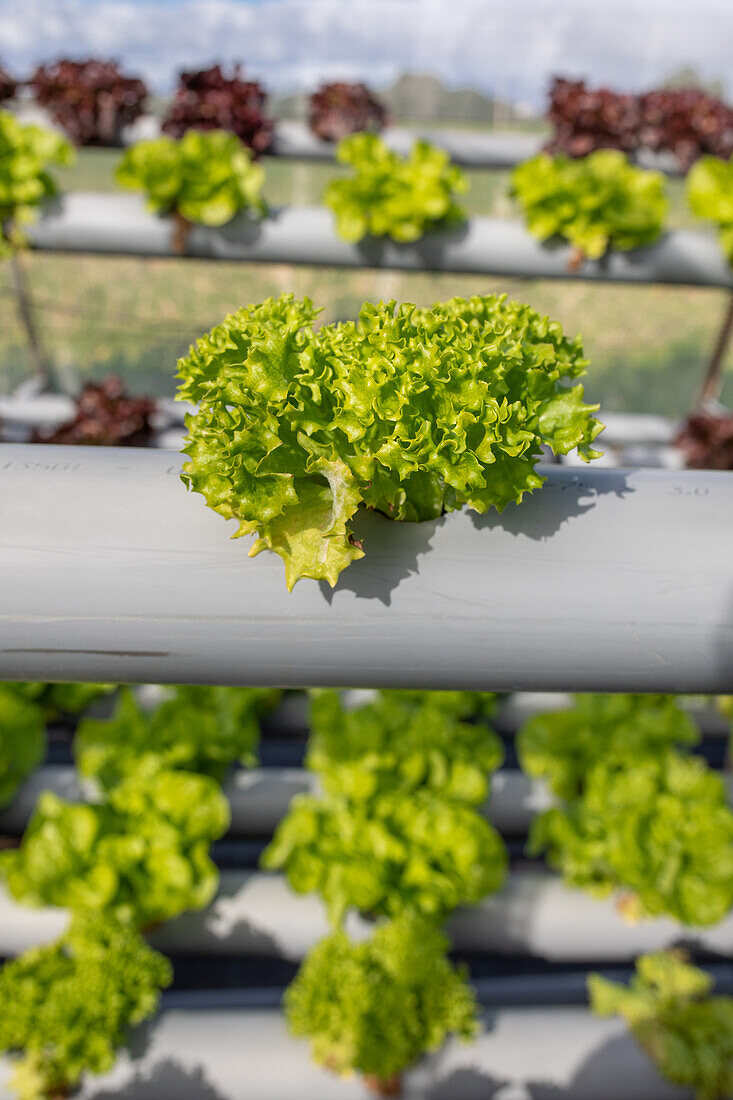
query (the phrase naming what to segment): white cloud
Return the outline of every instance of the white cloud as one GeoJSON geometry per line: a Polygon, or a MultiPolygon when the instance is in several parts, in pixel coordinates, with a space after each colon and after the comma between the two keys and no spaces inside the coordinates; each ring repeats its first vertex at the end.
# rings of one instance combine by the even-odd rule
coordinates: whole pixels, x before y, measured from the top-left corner
{"type": "Polygon", "coordinates": [[[313,84],[323,77],[361,77],[378,86],[403,70],[436,72],[452,85],[474,85],[514,98],[540,100],[552,72],[572,73],[630,88],[649,86],[681,64],[693,64],[708,77],[721,77],[728,71],[733,28],[733,2],[725,0],[597,0],[443,0],[263,0],[258,4],[227,0],[0,0],[0,46],[5,62],[17,71],[54,56],[95,54],[119,57],[127,68],[140,71],[160,90],[170,86],[176,70],[216,60],[244,60],[248,70],[278,90],[313,84]]]}

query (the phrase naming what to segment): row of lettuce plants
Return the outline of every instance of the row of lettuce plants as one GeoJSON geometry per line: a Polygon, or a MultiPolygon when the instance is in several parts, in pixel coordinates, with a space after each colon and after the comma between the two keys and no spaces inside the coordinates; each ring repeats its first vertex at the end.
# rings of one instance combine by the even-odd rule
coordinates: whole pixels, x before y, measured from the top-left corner
{"type": "MultiPolygon", "coordinates": [[[[440,929],[453,907],[474,904],[500,888],[507,867],[503,843],[484,819],[492,772],[502,763],[503,747],[487,725],[495,703],[491,695],[390,691],[348,710],[334,691],[314,694],[306,766],[317,774],[320,794],[296,797],[262,859],[266,869],[283,869],[294,892],[321,894],[336,931],[311,949],[285,998],[285,1012],[293,1034],[310,1040],[314,1060],[334,1072],[362,1074],[369,1086],[385,1096],[400,1093],[400,1076],[422,1054],[436,1049],[450,1032],[470,1041],[479,1031],[477,1008],[461,971],[452,969],[445,953],[450,943],[440,929]],[[344,929],[347,916],[355,911],[373,925],[371,936],[354,941],[344,929]]],[[[530,776],[541,776],[562,803],[536,819],[528,845],[530,855],[545,846],[547,835],[554,832],[553,864],[559,862],[567,880],[601,895],[616,891],[619,911],[629,921],[666,913],[688,927],[720,921],[733,907],[733,814],[725,802],[722,782],[701,759],[682,755],[677,746],[694,744],[700,734],[672,697],[580,696],[572,709],[536,716],[519,731],[518,753],[530,776]],[[559,819],[569,820],[583,797],[581,842],[556,827],[559,819]]],[[[621,1015],[662,1075],[705,1100],[726,1097],[733,1085],[733,999],[711,997],[712,980],[676,950],[640,957],[637,975],[628,989],[593,974],[588,979],[589,1002],[598,1016],[621,1015]]]]}
{"type": "MultiPolygon", "coordinates": [[[[75,1090],[85,1072],[102,1073],[110,1069],[129,1029],[156,1011],[160,992],[173,979],[169,962],[145,943],[144,933],[190,909],[205,908],[216,892],[219,874],[209,855],[209,846],[229,828],[229,808],[220,785],[231,762],[252,764],[259,736],[259,715],[279,702],[280,693],[268,690],[188,687],[176,689],[152,712],[143,711],[127,688],[119,691],[112,719],[83,718],[74,739],[74,755],[80,775],[91,784],[89,801],[73,803],[50,791],[42,792],[19,845],[0,852],[0,872],[12,896],[24,904],[61,907],[70,911],[70,925],[57,941],[27,951],[0,970],[0,1049],[10,1052],[15,1066],[9,1083],[19,1100],[55,1100],[75,1090]]],[[[50,706],[69,707],[68,689],[51,687],[47,704],[47,685],[4,685],[1,696],[11,720],[3,724],[0,761],[6,799],[30,769],[25,740],[30,711],[24,712],[19,736],[17,704],[35,709],[45,722],[50,706]]],[[[86,701],[102,689],[90,685],[81,689],[86,701]]]]}
{"type": "MultiPolygon", "coordinates": [[[[321,894],[334,930],[311,950],[285,997],[285,1010],[293,1034],[309,1039],[316,1062],[337,1073],[359,1072],[378,1093],[396,1093],[404,1070],[452,1033],[469,1040],[479,1032],[478,1007],[464,969],[451,963],[443,923],[454,907],[474,904],[502,887],[508,865],[504,843],[484,816],[493,773],[502,763],[504,747],[488,725],[497,699],[482,693],[389,691],[349,708],[337,692],[314,692],[306,764],[318,777],[318,794],[296,797],[262,858],[267,870],[282,869],[295,892],[321,894]],[[348,915],[360,912],[371,932],[355,939],[348,933],[348,915]]],[[[90,788],[90,801],[80,805],[43,793],[19,846],[1,854],[0,870],[12,895],[24,903],[68,908],[72,922],[57,942],[28,951],[0,971],[0,1047],[14,1056],[13,1086],[20,1100],[51,1100],[75,1089],[84,1074],[109,1070],[130,1026],[152,1014],[171,975],[169,963],[145,943],[144,934],[164,921],[210,903],[219,879],[207,849],[227,827],[229,814],[220,787],[232,765],[255,763],[261,715],[278,704],[281,694],[270,690],[188,687],[169,690],[154,711],[143,710],[129,689],[119,689],[111,718],[82,718],[72,744],[78,771],[90,788]]],[[[626,920],[667,913],[689,927],[720,920],[733,905],[733,815],[724,803],[720,781],[700,759],[684,753],[699,737],[689,717],[668,697],[577,697],[573,709],[536,716],[519,733],[517,751],[528,774],[544,778],[559,802],[533,825],[529,849],[542,848],[551,833],[551,858],[571,883],[601,894],[615,891],[626,920]]],[[[621,1014],[663,1074],[706,1100],[727,1097],[732,1081],[733,1001],[710,996],[711,979],[673,951],[639,959],[639,974],[627,991],[594,975],[589,981],[590,1004],[599,1015],[621,1014]]],[[[84,708],[111,685],[3,685],[0,691],[0,790],[6,803],[43,755],[44,724],[61,713],[84,708]]]]}
{"type": "MultiPolygon", "coordinates": [[[[596,150],[609,148],[635,155],[644,150],[673,154],[681,170],[685,170],[704,154],[728,157],[733,150],[733,109],[721,98],[697,87],[655,89],[639,94],[619,93],[607,88],[589,88],[585,81],[555,78],[551,84],[546,118],[554,130],[547,148],[580,157],[596,150]]],[[[125,129],[144,113],[148,91],[141,78],[124,73],[116,62],[91,58],[84,60],[63,59],[37,66],[29,81],[19,82],[0,66],[0,101],[11,99],[24,85],[77,145],[119,145],[125,129]]],[[[266,107],[267,94],[260,82],[245,79],[239,65],[229,73],[217,64],[208,69],[181,72],[172,102],[163,119],[163,131],[179,137],[189,129],[225,129],[235,134],[257,154],[272,147],[274,122],[266,107]]],[[[322,84],[308,99],[307,117],[310,130],[320,139],[333,142],[356,132],[379,131],[390,121],[388,111],[376,94],[363,83],[340,81],[322,84]]]]}
{"type": "Polygon", "coordinates": [[[703,154],[726,158],[733,154],[733,108],[719,97],[696,87],[655,89],[641,94],[622,93],[603,87],[591,88],[582,80],[555,78],[550,89],[547,119],[553,127],[553,135],[547,147],[551,152],[562,152],[572,157],[583,156],[600,149],[616,149],[632,155],[644,150],[673,154],[680,170],[685,171],[703,154]]]}
{"type": "MultiPolygon", "coordinates": [[[[570,242],[577,250],[578,260],[600,258],[610,250],[628,250],[655,242],[664,232],[667,211],[666,182],[660,173],[635,167],[617,150],[603,150],[579,159],[541,154],[517,167],[512,176],[511,191],[523,210],[530,232],[541,240],[570,242]]],[[[360,133],[346,138],[337,146],[337,157],[352,173],[328,184],[323,199],[333,211],[339,236],[354,243],[368,236],[404,242],[417,241],[432,229],[458,225],[467,218],[458,200],[468,186],[465,174],[450,162],[447,152],[418,140],[405,158],[394,152],[376,134],[360,133]]],[[[222,130],[188,131],[180,138],[164,137],[137,143],[124,153],[115,173],[121,186],[144,191],[150,210],[177,220],[176,251],[184,251],[186,228],[192,224],[223,226],[242,210],[257,218],[268,214],[262,194],[266,174],[237,136],[222,130]]],[[[73,148],[59,135],[34,125],[22,124],[10,112],[0,111],[0,219],[5,250],[22,242],[22,227],[56,190],[48,165],[71,163],[73,148]]],[[[688,176],[687,194],[693,213],[717,225],[725,255],[733,260],[733,162],[704,156],[688,176]]]]}
{"type": "MultiPolygon", "coordinates": [[[[290,375],[297,357],[322,361],[333,388],[359,396],[347,422],[327,424],[323,405],[311,413],[321,422],[317,436],[328,452],[316,448],[314,432],[304,432],[286,448],[278,443],[276,469],[269,444],[255,478],[266,474],[284,508],[296,503],[286,478],[297,478],[310,495],[309,510],[322,511],[329,498],[322,481],[338,480],[342,490],[333,535],[346,539],[352,559],[361,553],[344,525],[360,501],[397,518],[424,519],[466,503],[480,511],[520,498],[524,490],[539,487],[535,475],[524,477],[543,444],[562,454],[579,444],[589,458],[595,421],[582,422],[577,386],[569,390],[557,382],[563,372],[577,378],[584,368],[579,346],[563,339],[558,328],[526,308],[489,297],[438,304],[431,310],[365,306],[357,323],[312,330],[313,306],[284,299],[239,311],[201,341],[181,367],[184,375],[195,366],[181,393],[205,406],[193,432],[214,445],[204,414],[216,416],[219,405],[227,412],[222,440],[231,443],[238,430],[228,408],[247,418],[261,402],[258,387],[240,388],[234,402],[222,399],[232,367],[216,341],[239,333],[254,357],[236,367],[242,381],[256,371],[258,331],[266,317],[297,338],[269,356],[282,382],[269,378],[268,423],[280,432],[294,396],[303,402],[309,385],[302,374],[290,375]],[[438,359],[466,324],[475,351],[483,350],[499,332],[516,334],[512,361],[508,338],[494,356],[475,359],[470,397],[457,366],[451,415],[461,412],[473,428],[460,434],[463,451],[455,463],[444,449],[438,461],[425,456],[432,439],[411,457],[405,452],[389,457],[407,425],[374,435],[370,402],[378,375],[353,387],[352,371],[385,367],[384,397],[399,378],[423,390],[446,448],[450,445],[437,413],[445,398],[438,359]],[[430,348],[430,355],[410,368],[380,351],[373,330],[402,347],[410,339],[430,348]],[[357,420],[369,436],[367,455],[358,440],[357,420]],[[489,382],[502,400],[478,398],[489,382]],[[527,380],[543,377],[541,392],[530,394],[527,380]],[[196,379],[200,357],[209,359],[206,378],[196,379]],[[499,491],[485,493],[487,466],[499,491]],[[337,346],[342,359],[337,371],[330,353],[337,346]],[[512,403],[512,417],[506,420],[502,402],[512,403]],[[545,346],[545,332],[550,333],[551,352],[545,346]],[[489,432],[479,426],[489,417],[489,432]]],[[[541,156],[515,170],[513,187],[526,212],[530,229],[544,240],[568,239],[576,250],[574,261],[650,241],[660,229],[665,202],[662,177],[628,165],[620,153],[605,150],[578,162],[541,156]]],[[[220,131],[190,132],[178,141],[165,136],[126,151],[116,174],[123,185],[144,189],[151,209],[172,216],[175,247],[182,252],[192,223],[225,224],[240,208],[261,216],[263,172],[236,138],[220,131]]],[[[461,215],[454,196],[463,178],[443,153],[420,142],[409,159],[400,159],[371,134],[350,137],[339,147],[354,169],[353,177],[333,181],[326,192],[343,233],[354,240],[364,233],[389,233],[401,240],[417,239],[429,226],[455,222],[461,215]]],[[[57,136],[0,111],[0,245],[17,265],[24,226],[56,189],[48,164],[68,161],[72,148],[57,136]]],[[[718,224],[728,257],[733,246],[733,164],[711,159],[698,162],[687,184],[696,211],[718,224]]],[[[90,442],[110,439],[106,427],[124,420],[113,441],[143,442],[149,435],[149,409],[108,403],[102,391],[91,393],[90,442]]],[[[693,464],[718,420],[710,430],[705,416],[689,430],[708,434],[688,447],[693,464]]],[[[716,451],[715,465],[725,466],[729,447],[726,422],[722,444],[711,437],[706,452],[716,451]]],[[[247,526],[259,518],[244,500],[229,507],[247,526]]],[[[63,438],[83,441],[80,423],[63,438]]],[[[343,565],[329,558],[329,577],[337,576],[343,565]]],[[[226,446],[218,447],[226,478],[226,446]]],[[[401,402],[400,420],[412,406],[401,402]]],[[[281,517],[279,506],[265,519],[281,517]]],[[[38,337],[29,321],[31,344],[38,337]]],[[[257,546],[270,545],[266,534],[257,546]]]]}
{"type": "MultiPolygon", "coordinates": [[[[84,60],[63,59],[38,65],[28,81],[17,81],[0,65],[0,102],[13,99],[24,86],[77,146],[113,146],[121,144],[125,130],[145,112],[148,90],[141,78],[124,73],[116,62],[91,58],[84,60]]],[[[165,132],[179,137],[189,130],[225,129],[239,138],[256,154],[269,150],[273,139],[273,121],[266,109],[267,94],[259,82],[245,79],[239,65],[228,73],[219,64],[207,69],[180,72],[174,97],[161,123],[165,132]]],[[[381,129],[388,121],[387,109],[364,83],[332,82],[322,84],[308,99],[308,123],[313,133],[323,140],[332,142],[358,131],[381,129]]]]}
{"type": "Polygon", "coordinates": [[[478,810],[488,795],[491,773],[502,763],[501,741],[484,725],[462,720],[492,710],[494,697],[455,692],[433,697],[428,693],[382,692],[371,702],[347,711],[336,692],[317,693],[312,703],[310,740],[305,764],[319,776],[319,794],[297,796],[261,860],[267,870],[284,870],[293,891],[321,895],[335,932],[312,948],[285,998],[285,1012],[293,1034],[310,1040],[314,1060],[333,1072],[361,1074],[369,1086],[382,1095],[399,1094],[401,1074],[424,1053],[439,1048],[450,1032],[468,1040],[478,1031],[478,1008],[464,969],[452,966],[441,924],[457,905],[469,905],[500,888],[506,875],[507,857],[503,841],[478,810]],[[374,926],[371,936],[354,941],[343,928],[347,914],[355,911],[374,926]]]}
{"type": "Polygon", "coordinates": [[[530,720],[519,733],[517,745],[521,765],[529,775],[545,780],[559,803],[534,819],[528,845],[529,854],[544,853],[550,865],[558,869],[567,883],[601,897],[616,893],[621,909],[629,918],[668,916],[690,927],[717,924],[733,908],[733,817],[724,778],[709,767],[703,757],[688,751],[700,740],[699,729],[671,697],[589,696],[579,698],[571,710],[549,713],[530,720]]]}

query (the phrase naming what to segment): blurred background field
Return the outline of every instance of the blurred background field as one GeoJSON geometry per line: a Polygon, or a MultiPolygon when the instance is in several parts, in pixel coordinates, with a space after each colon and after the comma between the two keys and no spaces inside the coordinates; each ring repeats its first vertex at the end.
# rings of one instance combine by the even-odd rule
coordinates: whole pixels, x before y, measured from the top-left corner
{"type": "MultiPolygon", "coordinates": [[[[168,395],[173,391],[176,360],[196,337],[239,306],[285,290],[309,295],[324,308],[323,320],[353,318],[364,299],[393,298],[424,304],[453,295],[498,292],[523,300],[561,322],[569,334],[581,333],[590,365],[586,388],[589,396],[609,410],[685,414],[691,407],[726,301],[725,291],[681,287],[637,286],[370,271],[346,271],[324,268],[55,254],[45,253],[27,257],[35,300],[44,335],[65,386],[75,391],[83,380],[117,371],[134,391],[168,395]]],[[[341,170],[330,163],[309,163],[266,157],[266,197],[272,205],[319,203],[325,183],[341,170]]],[[[7,392],[29,374],[30,362],[11,293],[9,271],[0,268],[0,391],[7,392]]],[[[470,187],[465,203],[469,213],[506,217],[517,215],[508,193],[509,172],[481,170],[468,172],[470,187]]],[[[74,167],[58,173],[63,190],[114,190],[112,173],[120,152],[83,148],[74,167]]],[[[682,181],[670,180],[671,224],[675,229],[692,224],[682,197],[682,181]]],[[[730,354],[723,402],[733,400],[733,358],[730,354]]]]}

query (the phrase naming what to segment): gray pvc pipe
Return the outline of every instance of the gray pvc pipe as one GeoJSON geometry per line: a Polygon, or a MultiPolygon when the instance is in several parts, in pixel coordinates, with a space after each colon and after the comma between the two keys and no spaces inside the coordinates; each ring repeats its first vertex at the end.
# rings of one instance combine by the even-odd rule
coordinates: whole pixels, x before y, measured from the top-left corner
{"type": "MultiPolygon", "coordinates": [[[[529,955],[555,962],[631,962],[639,953],[658,950],[682,941],[700,950],[728,956],[733,955],[733,914],[711,929],[688,929],[668,919],[645,920],[632,925],[620,917],[613,898],[599,900],[564,886],[558,876],[542,870],[514,870],[502,891],[472,908],[455,912],[446,925],[457,949],[507,955],[529,955]]],[[[330,929],[322,902],[314,895],[294,896],[282,875],[248,871],[224,870],[217,896],[205,912],[186,914],[154,931],[150,941],[163,951],[262,956],[298,961],[330,929]]],[[[0,956],[10,956],[58,936],[66,925],[67,915],[64,910],[31,908],[17,904],[4,889],[0,889],[0,956]]],[[[350,932],[357,938],[368,934],[369,926],[352,913],[347,924],[350,932]]]]}
{"type": "MultiPolygon", "coordinates": [[[[586,279],[643,283],[668,283],[733,288],[733,274],[713,233],[682,230],[668,233],[657,244],[630,252],[616,252],[599,261],[586,262],[578,272],[569,271],[570,246],[549,247],[539,244],[518,221],[476,217],[460,228],[432,233],[413,245],[370,239],[354,245],[343,241],[336,234],[332,212],[324,207],[296,207],[275,210],[261,223],[241,214],[220,230],[194,225],[187,240],[186,256],[220,260],[440,271],[541,278],[586,279]]],[[[171,221],[148,213],[140,196],[127,194],[71,193],[49,203],[38,222],[28,228],[28,237],[36,248],[49,250],[171,256],[171,221]]]]}
{"type": "Polygon", "coordinates": [[[30,396],[0,395],[0,418],[3,423],[8,423],[40,426],[61,424],[74,414],[75,403],[72,397],[65,394],[47,393],[30,396]]]}
{"type": "MultiPolygon", "coordinates": [[[[451,128],[418,127],[408,128],[389,126],[380,135],[390,148],[403,155],[407,154],[416,140],[426,140],[446,150],[454,162],[468,168],[510,168],[538,153],[545,139],[534,134],[499,131],[482,132],[451,128]]],[[[295,120],[278,120],[275,124],[272,143],[265,155],[293,159],[334,162],[336,144],[317,138],[305,123],[295,120]]],[[[160,118],[147,114],[125,129],[123,139],[126,144],[148,139],[160,131],[160,118]]]]}
{"type": "MultiPolygon", "coordinates": [[[[513,734],[527,721],[537,715],[547,712],[572,708],[574,700],[570,694],[558,692],[516,692],[501,700],[495,714],[490,720],[490,724],[502,734],[513,734]]],[[[703,735],[726,737],[731,733],[731,720],[706,699],[691,697],[679,699],[679,704],[694,720],[703,735]]]]}
{"type": "MultiPolygon", "coordinates": [[[[444,149],[455,163],[472,168],[509,168],[537,154],[541,149],[544,139],[534,134],[503,132],[474,132],[460,129],[424,127],[414,128],[389,127],[380,135],[388,146],[402,155],[406,155],[416,140],[426,140],[444,149]]],[[[281,120],[276,123],[273,143],[267,154],[282,157],[326,161],[333,161],[336,145],[316,137],[305,124],[297,121],[281,120]]]]}
{"type": "MultiPolygon", "coordinates": [[[[623,1020],[598,1020],[582,1007],[491,1009],[484,1014],[481,1034],[473,1044],[450,1041],[436,1053],[425,1058],[406,1075],[404,1097],[408,1100],[536,1100],[546,1097],[587,1100],[685,1100],[690,1094],[663,1081],[627,1032],[623,1020]]],[[[121,1053],[113,1070],[102,1078],[87,1078],[79,1096],[99,1100],[120,1096],[134,1100],[332,1100],[355,1100],[372,1096],[357,1077],[344,1080],[316,1067],[310,1058],[308,1043],[290,1038],[283,1016],[275,1010],[208,1009],[169,1009],[133,1033],[129,1050],[121,1053]]],[[[0,1089],[8,1075],[8,1059],[0,1063],[0,1089]]],[[[10,1097],[6,1087],[0,1094],[2,1100],[10,1097]]]]}
{"type": "Polygon", "coordinates": [[[233,528],[179,483],[180,454],[156,450],[8,445],[0,447],[0,622],[0,678],[131,682],[428,687],[435,689],[729,692],[733,686],[733,481],[727,473],[546,469],[547,483],[520,506],[480,517],[463,511],[426,524],[399,524],[367,512],[356,519],[368,556],[349,567],[335,590],[306,579],[287,593],[281,559],[268,552],[249,560],[246,539],[229,541],[233,528]]]}
{"type": "MultiPolygon", "coordinates": [[[[558,962],[583,962],[589,958],[607,961],[629,961],[642,952],[659,949],[683,940],[708,951],[729,955],[733,952],[733,916],[711,929],[690,931],[670,920],[650,920],[631,925],[618,916],[614,899],[599,901],[582,892],[566,888],[557,876],[545,871],[517,871],[511,874],[503,891],[474,907],[454,913],[446,925],[457,949],[511,955],[527,954],[558,962]]],[[[228,954],[255,954],[298,961],[329,928],[322,904],[316,896],[293,896],[284,877],[257,872],[223,872],[219,896],[205,914],[187,914],[157,931],[152,941],[163,950],[184,952],[199,951],[228,954]]],[[[369,927],[352,914],[349,927],[354,936],[366,935],[369,927]]]]}

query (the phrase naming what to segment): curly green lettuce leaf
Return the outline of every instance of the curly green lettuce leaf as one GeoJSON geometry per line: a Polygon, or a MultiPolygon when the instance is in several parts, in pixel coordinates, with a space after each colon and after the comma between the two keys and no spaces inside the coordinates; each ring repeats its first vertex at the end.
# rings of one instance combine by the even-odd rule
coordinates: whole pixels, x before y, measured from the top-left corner
{"type": "Polygon", "coordinates": [[[113,716],[108,720],[84,719],[78,726],[73,747],[77,767],[84,777],[93,779],[104,789],[111,790],[125,778],[152,774],[161,769],[175,769],[207,775],[221,783],[229,766],[235,762],[248,766],[256,765],[260,731],[260,716],[276,705],[283,693],[267,689],[184,685],[173,689],[172,695],[151,712],[142,709],[128,689],[121,689],[113,716]]]}
{"type": "Polygon", "coordinates": [[[0,853],[0,868],[14,897],[23,903],[81,909],[104,910],[134,921],[142,929],[172,918],[189,909],[202,909],[213,898],[218,882],[218,873],[208,854],[211,843],[225,833],[229,823],[229,807],[214,779],[180,771],[160,771],[151,776],[128,778],[112,791],[107,802],[99,804],[68,803],[51,792],[43,792],[18,849],[0,853]]]}
{"type": "Polygon", "coordinates": [[[636,971],[628,987],[608,980],[597,974],[588,977],[588,992],[593,1013],[602,1017],[618,1015],[624,1018],[638,1043],[655,1064],[661,1075],[674,1084],[693,1091],[697,1100],[725,1100],[733,1094],[733,998],[711,996],[713,981],[708,973],[690,964],[683,952],[671,950],[642,956],[636,960],[636,971]]]}
{"type": "Polygon", "coordinates": [[[642,169],[630,164],[623,153],[608,148],[577,159],[543,153],[517,166],[512,175],[511,193],[521,205],[530,233],[542,241],[559,238],[569,241],[588,259],[598,259],[609,250],[628,250],[652,243],[662,235],[668,208],[665,179],[661,173],[642,169]]]}
{"type": "Polygon", "coordinates": [[[44,758],[46,747],[45,723],[43,713],[38,705],[17,695],[11,684],[0,684],[0,806],[6,805],[14,796],[18,788],[44,758]]]}
{"type": "Polygon", "coordinates": [[[554,807],[533,820],[528,846],[531,855],[545,851],[549,863],[560,871],[567,883],[602,897],[616,890],[626,893],[628,910],[641,917],[669,916],[688,926],[709,926],[723,919],[733,907],[733,813],[727,803],[727,792],[722,777],[711,770],[703,759],[669,750],[646,756],[639,754],[623,763],[597,762],[588,770],[581,795],[563,807],[554,807]]]}
{"type": "Polygon", "coordinates": [[[447,958],[448,939],[430,924],[403,916],[377,926],[370,940],[355,944],[341,931],[322,940],[310,951],[285,996],[285,1013],[291,1032],[297,1037],[310,1039],[314,1061],[339,1075],[357,1071],[383,1091],[396,1086],[399,1075],[425,1053],[438,1050],[450,1033],[468,1042],[478,1034],[478,1005],[463,968],[455,968],[447,958]]]}
{"type": "Polygon", "coordinates": [[[592,695],[575,695],[573,708],[548,712],[531,717],[517,733],[517,752],[522,769],[531,777],[544,779],[557,797],[568,800],[581,794],[586,773],[597,762],[632,763],[638,755],[664,751],[670,747],[695,745],[700,740],[700,733],[692,718],[679,708],[675,696],[653,695],[592,695]]]}
{"type": "Polygon", "coordinates": [[[519,501],[545,481],[535,469],[544,445],[563,455],[576,448],[583,459],[598,457],[591,444],[602,428],[583,401],[583,386],[574,382],[586,368],[579,341],[564,337],[561,327],[522,305],[494,296],[457,299],[428,308],[364,303],[357,321],[313,328],[313,303],[285,295],[238,311],[198,341],[179,365],[179,398],[199,403],[198,412],[187,417],[188,434],[183,478],[220,516],[240,521],[237,535],[258,534],[250,555],[268,548],[283,557],[288,589],[302,576],[335,584],[341,571],[366,552],[352,533],[352,519],[361,505],[396,520],[420,522],[464,506],[481,513],[519,501]]]}
{"type": "Polygon", "coordinates": [[[407,157],[395,153],[376,134],[361,132],[343,139],[336,148],[336,160],[354,170],[352,176],[331,181],[325,189],[323,202],[334,211],[338,236],[349,242],[357,242],[366,236],[388,237],[397,242],[411,242],[422,238],[430,229],[450,227],[465,221],[465,214],[455,197],[468,190],[468,182],[462,171],[451,163],[447,153],[425,141],[416,141],[407,157]]]}
{"type": "Polygon", "coordinates": [[[408,796],[391,791],[366,801],[351,802],[333,797],[296,796],[260,861],[269,870],[284,870],[295,893],[321,893],[334,926],[339,927],[349,909],[392,917],[406,911],[439,922],[458,906],[473,904],[499,889],[506,875],[507,853],[501,837],[483,817],[466,805],[439,797],[426,790],[408,796]]]}
{"type": "Polygon", "coordinates": [[[409,692],[379,692],[373,701],[352,709],[345,709],[337,691],[316,693],[311,703],[311,728],[306,765],[317,773],[326,792],[350,799],[364,800],[382,792],[430,790],[447,798],[478,806],[488,798],[490,775],[502,764],[504,754],[502,743],[493,731],[483,725],[460,722],[426,691],[424,701],[411,701],[409,692]]]}
{"type": "Polygon", "coordinates": [[[67,932],[57,942],[30,950],[15,960],[7,962],[0,971],[0,1050],[11,1054],[13,1070],[9,1083],[18,1100],[42,1100],[67,1094],[78,1085],[85,1073],[103,1074],[112,1068],[118,1048],[124,1044],[129,1028],[151,1016],[157,1008],[160,990],[172,983],[172,969],[167,959],[149,947],[134,928],[107,915],[87,913],[75,915],[67,932]]]}
{"type": "Polygon", "coordinates": [[[146,192],[148,209],[164,215],[176,213],[189,222],[209,226],[221,226],[228,222],[241,210],[248,210],[263,215],[268,211],[261,194],[265,177],[264,168],[252,160],[252,154],[237,136],[225,130],[200,131],[190,128],[180,140],[165,136],[135,144],[125,151],[116,169],[115,178],[123,187],[146,192]]]}
{"type": "Polygon", "coordinates": [[[712,156],[703,156],[694,165],[687,176],[686,185],[687,196],[690,207],[698,217],[712,221],[718,229],[721,246],[729,264],[733,265],[733,154],[728,161],[712,156]]]}
{"type": "Polygon", "coordinates": [[[22,227],[33,221],[39,207],[44,201],[57,193],[57,186],[48,169],[50,165],[70,165],[75,157],[70,143],[55,131],[35,125],[20,122],[15,114],[0,109],[0,256],[6,255],[13,249],[20,247],[25,243],[22,227]]]}

